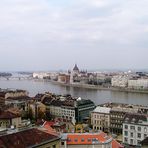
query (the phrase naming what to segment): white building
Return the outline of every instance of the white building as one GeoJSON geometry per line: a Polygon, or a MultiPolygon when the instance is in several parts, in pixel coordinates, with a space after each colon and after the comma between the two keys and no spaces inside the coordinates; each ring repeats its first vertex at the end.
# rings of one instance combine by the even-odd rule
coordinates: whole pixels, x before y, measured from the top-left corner
{"type": "Polygon", "coordinates": [[[103,107],[97,106],[95,110],[91,112],[91,125],[93,126],[93,130],[101,130],[107,132],[109,132],[110,128],[109,130],[110,126],[110,112],[111,108],[105,107],[103,107]]]}
{"type": "Polygon", "coordinates": [[[129,75],[116,75],[118,76],[113,76],[112,80],[111,78],[111,83],[113,87],[127,87],[128,85],[129,75]]]}
{"type": "Polygon", "coordinates": [[[50,73],[43,72],[39,72],[37,73],[33,73],[33,78],[42,79],[46,77],[49,77],[50,75],[50,73]]]}
{"type": "Polygon", "coordinates": [[[76,122],[75,117],[75,108],[74,107],[66,106],[62,106],[61,110],[61,114],[63,119],[68,119],[66,120],[70,121],[75,125],[76,122]]]}
{"type": "Polygon", "coordinates": [[[128,80],[128,86],[129,88],[140,89],[147,89],[148,87],[148,79],[139,79],[135,80],[128,80]]]}
{"type": "Polygon", "coordinates": [[[50,113],[52,116],[61,118],[71,122],[75,125],[76,122],[75,117],[75,107],[72,105],[67,103],[69,102],[67,101],[63,98],[59,99],[61,100],[52,100],[50,104],[51,105],[46,106],[46,108],[50,113]]]}
{"type": "Polygon", "coordinates": [[[148,135],[148,116],[143,114],[126,114],[126,115],[123,122],[123,143],[131,145],[140,145],[140,142],[145,139],[148,135]]]}

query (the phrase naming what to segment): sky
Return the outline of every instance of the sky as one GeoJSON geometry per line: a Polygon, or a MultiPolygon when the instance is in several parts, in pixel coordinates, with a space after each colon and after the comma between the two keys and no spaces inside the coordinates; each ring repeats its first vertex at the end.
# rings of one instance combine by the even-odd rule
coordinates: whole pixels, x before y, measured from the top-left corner
{"type": "Polygon", "coordinates": [[[75,63],[82,69],[86,69],[90,70],[97,69],[148,69],[148,9],[148,0],[0,0],[0,71],[36,71],[61,70],[72,69],[75,63]]]}

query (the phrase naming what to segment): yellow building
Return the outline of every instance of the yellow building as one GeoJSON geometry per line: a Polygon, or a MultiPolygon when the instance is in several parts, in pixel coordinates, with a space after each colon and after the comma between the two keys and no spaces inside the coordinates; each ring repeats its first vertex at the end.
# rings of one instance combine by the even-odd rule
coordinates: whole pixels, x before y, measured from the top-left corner
{"type": "Polygon", "coordinates": [[[11,126],[13,126],[17,128],[21,123],[21,117],[20,116],[8,111],[0,111],[0,128],[7,128],[11,126]]]}

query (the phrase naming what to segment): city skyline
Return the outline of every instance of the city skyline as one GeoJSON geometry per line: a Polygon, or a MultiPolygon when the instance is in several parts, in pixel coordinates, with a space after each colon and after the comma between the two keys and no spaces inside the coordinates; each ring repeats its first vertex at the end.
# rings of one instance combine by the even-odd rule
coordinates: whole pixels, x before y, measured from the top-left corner
{"type": "Polygon", "coordinates": [[[147,6],[148,2],[145,0],[141,1],[135,0],[124,0],[119,1],[115,0],[91,0],[93,1],[85,0],[73,1],[64,0],[60,1],[36,0],[28,1],[30,0],[2,0],[0,3],[0,53],[0,71],[43,71],[64,69],[62,70],[72,69],[74,64],[77,63],[80,68],[89,70],[110,69],[147,69],[146,64],[148,60],[147,56],[148,52],[147,35],[148,37],[148,22],[147,18],[148,14],[147,6]]]}

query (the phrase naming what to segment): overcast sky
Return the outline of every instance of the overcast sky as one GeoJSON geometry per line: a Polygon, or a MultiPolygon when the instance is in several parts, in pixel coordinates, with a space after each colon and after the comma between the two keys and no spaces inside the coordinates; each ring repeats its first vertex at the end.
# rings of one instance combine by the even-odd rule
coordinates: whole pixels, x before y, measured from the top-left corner
{"type": "Polygon", "coordinates": [[[133,69],[138,68],[136,69],[148,68],[148,0],[0,0],[0,71],[25,70],[51,70],[68,69],[72,68],[76,62],[80,68],[85,69],[133,69]]]}

